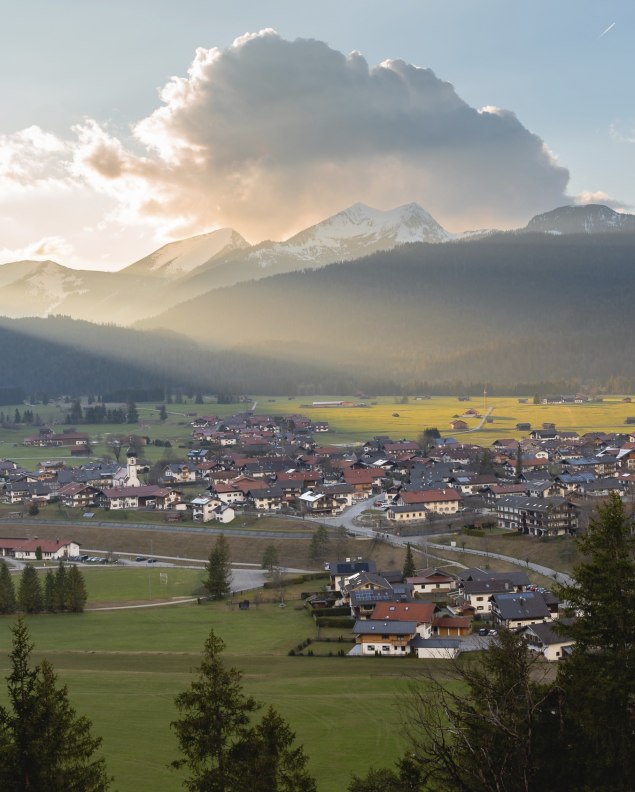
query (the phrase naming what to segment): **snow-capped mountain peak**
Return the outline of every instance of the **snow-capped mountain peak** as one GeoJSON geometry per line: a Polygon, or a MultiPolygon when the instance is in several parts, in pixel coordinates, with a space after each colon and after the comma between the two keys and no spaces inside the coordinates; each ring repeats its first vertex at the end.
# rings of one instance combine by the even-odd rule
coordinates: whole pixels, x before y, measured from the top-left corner
{"type": "Polygon", "coordinates": [[[635,215],[618,213],[607,206],[598,204],[564,206],[536,216],[531,219],[524,230],[528,231],[558,234],[587,233],[635,232],[635,215]]]}
{"type": "Polygon", "coordinates": [[[175,242],[169,243],[146,257],[129,266],[126,270],[129,274],[141,275],[146,273],[165,278],[177,278],[188,274],[214,259],[220,258],[235,251],[250,247],[244,238],[231,228],[224,228],[215,231],[175,242]]]}

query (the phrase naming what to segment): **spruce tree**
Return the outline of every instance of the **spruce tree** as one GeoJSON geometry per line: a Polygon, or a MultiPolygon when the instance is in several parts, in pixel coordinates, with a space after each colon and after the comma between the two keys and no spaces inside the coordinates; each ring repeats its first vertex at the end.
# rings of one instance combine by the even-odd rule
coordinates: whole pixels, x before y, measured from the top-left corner
{"type": "Polygon", "coordinates": [[[49,568],[46,573],[44,585],[43,600],[43,609],[47,612],[55,612],[57,600],[57,590],[55,574],[51,568],[49,568]]]}
{"type": "Polygon", "coordinates": [[[0,560],[0,614],[9,614],[15,612],[16,608],[16,598],[14,585],[10,573],[8,565],[4,560],[0,560]]]}
{"type": "Polygon", "coordinates": [[[67,610],[71,612],[82,612],[86,603],[87,595],[84,577],[76,565],[71,565],[67,571],[65,583],[66,587],[65,600],[67,610]]]}
{"type": "Polygon", "coordinates": [[[586,533],[577,540],[584,561],[574,568],[572,584],[560,588],[557,593],[576,616],[573,621],[561,624],[559,632],[575,641],[571,656],[559,667],[558,682],[564,697],[564,750],[561,754],[567,775],[574,788],[603,789],[625,792],[632,789],[635,776],[635,539],[631,520],[626,516],[621,499],[615,494],[610,496],[606,505],[599,507],[599,517],[591,522],[586,533]],[[566,739],[569,734],[575,734],[575,740],[566,739]]]}
{"type": "Polygon", "coordinates": [[[87,718],[77,715],[69,701],[67,686],[57,687],[56,675],[46,659],[39,666],[31,667],[30,656],[33,648],[26,625],[19,619],[13,630],[13,647],[10,655],[11,672],[7,679],[9,706],[0,708],[0,745],[2,752],[0,767],[0,789],[19,792],[104,792],[109,789],[111,781],[107,773],[104,760],[95,754],[103,741],[91,733],[92,725],[87,718]]]}
{"type": "Polygon", "coordinates": [[[239,767],[240,790],[247,789],[251,792],[316,792],[317,787],[314,778],[307,772],[308,758],[302,746],[295,745],[296,736],[287,723],[274,708],[269,707],[262,719],[252,730],[241,746],[237,746],[235,757],[239,767]]]}
{"type": "Polygon", "coordinates": [[[204,645],[202,660],[196,677],[187,690],[177,695],[174,702],[181,717],[172,723],[183,758],[171,762],[175,769],[187,769],[189,774],[184,786],[191,792],[227,792],[240,788],[235,786],[238,769],[232,758],[239,744],[248,738],[250,726],[250,714],[257,709],[257,702],[243,693],[240,672],[234,668],[226,668],[221,659],[221,654],[225,647],[224,642],[211,631],[204,645]]]}
{"type": "Polygon", "coordinates": [[[271,707],[256,726],[251,724],[251,715],[260,707],[254,699],[243,694],[240,671],[225,666],[221,658],[225,643],[211,631],[205,643],[202,662],[189,689],[176,697],[175,703],[181,717],[172,723],[183,757],[171,763],[173,768],[187,770],[189,775],[184,784],[190,792],[314,792],[317,786],[307,770],[308,760],[302,747],[295,745],[295,735],[281,716],[271,707]]]}
{"type": "Polygon", "coordinates": [[[403,578],[413,577],[416,573],[416,569],[412,549],[410,543],[407,543],[406,554],[403,569],[403,578]]]}
{"type": "Polygon", "coordinates": [[[213,599],[223,599],[230,594],[231,588],[231,568],[229,544],[222,532],[218,537],[212,550],[210,553],[208,563],[206,567],[207,576],[203,584],[209,595],[213,599]]]}
{"type": "Polygon", "coordinates": [[[20,610],[26,613],[37,613],[42,611],[42,593],[40,583],[36,569],[30,565],[26,565],[21,575],[18,592],[18,606],[20,610]]]}
{"type": "Polygon", "coordinates": [[[55,575],[55,587],[54,610],[60,612],[66,610],[66,597],[67,593],[66,584],[67,571],[63,561],[60,560],[55,575]]]}

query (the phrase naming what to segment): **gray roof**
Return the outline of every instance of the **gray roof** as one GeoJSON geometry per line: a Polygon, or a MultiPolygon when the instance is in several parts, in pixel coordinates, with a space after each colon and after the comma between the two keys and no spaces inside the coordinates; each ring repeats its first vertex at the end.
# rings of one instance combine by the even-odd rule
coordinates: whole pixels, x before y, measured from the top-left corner
{"type": "Polygon", "coordinates": [[[554,622],[543,622],[523,628],[526,632],[529,631],[533,632],[540,640],[545,645],[550,645],[567,642],[570,642],[571,639],[566,638],[554,629],[554,622]]]}
{"type": "Polygon", "coordinates": [[[523,571],[512,571],[504,572],[489,570],[485,570],[478,568],[468,568],[457,573],[460,581],[489,581],[496,580],[509,581],[515,586],[528,586],[530,583],[527,573],[523,571]]]}
{"type": "Polygon", "coordinates": [[[466,581],[463,585],[463,590],[465,594],[470,595],[483,593],[484,594],[507,593],[514,589],[515,587],[510,580],[491,579],[491,580],[466,581]]]}
{"type": "Polygon", "coordinates": [[[516,593],[494,594],[492,598],[493,602],[497,605],[500,615],[503,620],[518,620],[538,618],[550,618],[550,613],[543,597],[539,594],[532,592],[525,592],[521,594],[516,593]]]}
{"type": "Polygon", "coordinates": [[[455,649],[459,647],[461,643],[461,639],[457,638],[429,638],[425,639],[419,636],[415,636],[409,643],[410,646],[414,648],[428,648],[455,649]]]}
{"type": "Polygon", "coordinates": [[[353,633],[361,635],[385,635],[390,634],[411,635],[416,632],[417,624],[413,621],[380,621],[367,619],[369,620],[357,620],[353,628],[353,633]]]}

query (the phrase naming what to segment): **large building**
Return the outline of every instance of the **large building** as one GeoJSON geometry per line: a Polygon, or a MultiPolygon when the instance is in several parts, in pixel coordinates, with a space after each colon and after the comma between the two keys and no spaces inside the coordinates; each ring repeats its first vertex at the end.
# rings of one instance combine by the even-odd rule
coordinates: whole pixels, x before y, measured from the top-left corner
{"type": "Polygon", "coordinates": [[[496,503],[496,511],[499,526],[517,531],[521,533],[537,536],[553,536],[569,534],[576,534],[578,526],[578,507],[562,497],[536,498],[510,496],[499,499],[496,503]]]}

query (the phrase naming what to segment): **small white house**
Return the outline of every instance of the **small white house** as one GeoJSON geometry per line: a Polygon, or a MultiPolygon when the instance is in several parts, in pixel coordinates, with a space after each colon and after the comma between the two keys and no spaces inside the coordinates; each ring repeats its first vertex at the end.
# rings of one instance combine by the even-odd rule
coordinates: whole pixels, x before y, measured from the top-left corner
{"type": "Polygon", "coordinates": [[[207,522],[216,519],[215,514],[215,509],[221,505],[221,501],[219,498],[211,496],[198,496],[191,501],[193,516],[193,520],[203,522],[207,522]]]}

